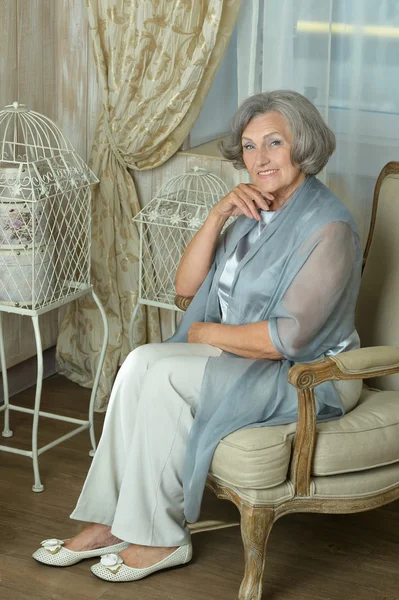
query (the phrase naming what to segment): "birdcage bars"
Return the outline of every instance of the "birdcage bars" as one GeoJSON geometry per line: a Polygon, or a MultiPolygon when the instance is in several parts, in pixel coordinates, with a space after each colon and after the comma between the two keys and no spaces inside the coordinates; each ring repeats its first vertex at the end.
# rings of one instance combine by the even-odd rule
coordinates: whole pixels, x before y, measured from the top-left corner
{"type": "Polygon", "coordinates": [[[38,459],[39,455],[85,429],[89,429],[93,455],[96,447],[93,425],[94,404],[108,340],[108,325],[105,312],[90,283],[91,218],[90,185],[98,181],[57,126],[50,119],[15,102],[0,111],[0,362],[3,378],[4,403],[0,410],[4,415],[3,437],[9,438],[13,435],[9,425],[9,411],[19,411],[33,416],[32,443],[30,451],[0,444],[0,450],[31,457],[33,461],[34,477],[33,491],[39,492],[44,489],[40,479],[38,459]],[[90,292],[103,318],[104,337],[90,400],[88,420],[76,419],[40,410],[43,369],[42,344],[39,322],[39,315],[64,305],[90,292]],[[28,409],[10,403],[9,397],[2,320],[3,311],[31,316],[35,337],[38,365],[34,409],[28,409]],[[67,434],[42,447],[38,448],[38,433],[39,416],[79,425],[67,434]]]}
{"type": "Polygon", "coordinates": [[[227,186],[221,179],[206,169],[195,167],[191,171],[173,178],[164,184],[156,195],[133,219],[139,226],[140,247],[139,288],[138,301],[131,318],[129,329],[129,347],[134,348],[133,336],[135,319],[140,305],[154,306],[174,311],[171,322],[175,324],[176,313],[181,312],[174,304],[175,294],[175,274],[183,252],[208,215],[210,208],[228,192],[227,186]]]}
{"type": "Polygon", "coordinates": [[[76,153],[57,126],[48,119],[15,103],[0,113],[0,132],[2,136],[0,151],[0,281],[0,303],[30,311],[43,308],[90,287],[90,184],[96,181],[92,173],[76,153]],[[24,143],[20,142],[18,136],[22,136],[24,143]]]}

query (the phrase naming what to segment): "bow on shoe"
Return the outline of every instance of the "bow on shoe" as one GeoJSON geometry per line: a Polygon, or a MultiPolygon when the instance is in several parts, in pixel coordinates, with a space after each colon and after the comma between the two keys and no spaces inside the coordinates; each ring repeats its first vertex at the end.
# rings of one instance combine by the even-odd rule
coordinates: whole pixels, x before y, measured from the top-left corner
{"type": "Polygon", "coordinates": [[[113,554],[108,554],[101,556],[100,563],[108,570],[112,573],[115,574],[118,572],[123,564],[123,559],[117,554],[111,553],[113,554]]]}
{"type": "Polygon", "coordinates": [[[64,541],[53,538],[54,539],[48,539],[41,542],[41,546],[47,551],[52,554],[55,554],[60,551],[60,550],[64,544],[64,541]]]}

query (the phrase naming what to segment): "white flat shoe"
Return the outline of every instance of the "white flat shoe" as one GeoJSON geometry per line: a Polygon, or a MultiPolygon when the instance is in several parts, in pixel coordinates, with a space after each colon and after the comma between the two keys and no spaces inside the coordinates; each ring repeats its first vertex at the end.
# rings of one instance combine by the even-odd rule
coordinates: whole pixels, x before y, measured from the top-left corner
{"type": "Polygon", "coordinates": [[[149,567],[140,569],[127,566],[123,563],[123,559],[117,554],[113,553],[102,556],[100,563],[95,564],[91,568],[92,573],[101,579],[113,582],[125,582],[139,580],[155,572],[172,567],[188,563],[192,557],[192,546],[190,542],[189,544],[180,547],[171,554],[161,561],[149,567]]]}
{"type": "Polygon", "coordinates": [[[35,551],[32,556],[36,561],[50,566],[65,567],[73,565],[85,559],[91,558],[114,552],[120,552],[126,549],[130,544],[126,542],[123,542],[109,546],[88,551],[73,551],[63,547],[64,541],[56,539],[49,539],[41,542],[42,547],[35,551]]]}

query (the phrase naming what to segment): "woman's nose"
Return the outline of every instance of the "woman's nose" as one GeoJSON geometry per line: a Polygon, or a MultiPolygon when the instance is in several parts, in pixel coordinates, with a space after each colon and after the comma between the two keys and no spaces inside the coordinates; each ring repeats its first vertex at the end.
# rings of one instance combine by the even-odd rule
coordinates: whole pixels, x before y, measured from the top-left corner
{"type": "Polygon", "coordinates": [[[257,155],[257,159],[256,162],[258,166],[267,165],[270,161],[269,155],[267,149],[263,148],[259,148],[257,155]]]}

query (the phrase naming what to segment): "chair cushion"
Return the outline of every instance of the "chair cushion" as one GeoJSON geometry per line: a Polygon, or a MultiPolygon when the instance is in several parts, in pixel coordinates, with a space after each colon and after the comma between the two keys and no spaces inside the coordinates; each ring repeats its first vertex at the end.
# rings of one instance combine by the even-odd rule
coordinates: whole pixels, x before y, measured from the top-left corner
{"type": "Polygon", "coordinates": [[[331,475],[365,470],[394,463],[399,461],[399,392],[395,391],[386,392],[364,388],[358,405],[341,419],[317,425],[318,437],[313,466],[312,475],[316,476],[331,475]]]}
{"type": "MultiPolygon", "coordinates": [[[[337,499],[341,498],[348,499],[352,498],[359,500],[375,494],[399,488],[399,463],[393,464],[355,473],[350,473],[324,477],[315,477],[311,479],[311,486],[310,495],[314,498],[337,499]]],[[[273,491],[279,489],[278,485],[273,491]]],[[[272,490],[264,490],[269,492],[272,490]]]]}
{"type": "MultiPolygon", "coordinates": [[[[317,477],[311,478],[310,498],[317,499],[337,500],[342,499],[347,500],[352,498],[358,501],[372,497],[382,492],[387,492],[396,488],[399,496],[399,463],[358,472],[336,475],[317,477]]],[[[246,488],[228,485],[229,489],[239,495],[242,501],[251,505],[274,504],[280,504],[294,498],[294,487],[288,478],[284,483],[273,487],[258,489],[246,488]]],[[[215,478],[217,483],[223,486],[225,481],[215,478]]]]}
{"type": "MultiPolygon", "coordinates": [[[[399,392],[386,392],[364,388],[356,407],[340,419],[317,425],[317,439],[312,472],[312,476],[327,476],[365,470],[399,462],[399,392]]],[[[215,452],[210,470],[217,478],[230,485],[241,488],[264,489],[279,485],[286,480],[290,461],[296,424],[238,430],[221,441],[215,452]]]]}

